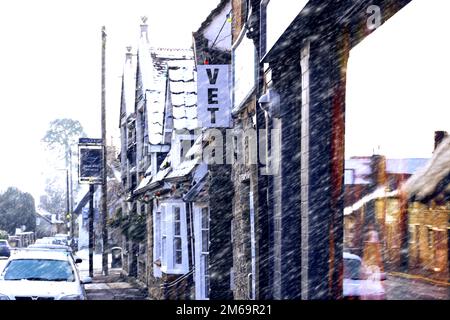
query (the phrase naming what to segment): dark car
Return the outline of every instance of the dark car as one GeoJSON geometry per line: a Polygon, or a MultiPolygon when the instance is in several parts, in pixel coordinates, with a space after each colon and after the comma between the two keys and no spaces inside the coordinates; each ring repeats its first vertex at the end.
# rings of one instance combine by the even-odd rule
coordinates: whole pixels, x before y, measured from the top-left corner
{"type": "Polygon", "coordinates": [[[0,240],[0,257],[7,257],[9,258],[11,254],[10,247],[7,240],[0,240]]]}

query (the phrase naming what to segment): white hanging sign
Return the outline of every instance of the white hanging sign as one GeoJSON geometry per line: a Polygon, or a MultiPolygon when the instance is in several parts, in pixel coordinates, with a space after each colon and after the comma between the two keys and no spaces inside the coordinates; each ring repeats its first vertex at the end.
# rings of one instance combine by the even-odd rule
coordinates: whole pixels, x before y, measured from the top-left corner
{"type": "Polygon", "coordinates": [[[201,127],[205,128],[214,127],[230,127],[231,121],[231,104],[229,84],[229,65],[197,65],[198,101],[198,117],[201,127]]]}

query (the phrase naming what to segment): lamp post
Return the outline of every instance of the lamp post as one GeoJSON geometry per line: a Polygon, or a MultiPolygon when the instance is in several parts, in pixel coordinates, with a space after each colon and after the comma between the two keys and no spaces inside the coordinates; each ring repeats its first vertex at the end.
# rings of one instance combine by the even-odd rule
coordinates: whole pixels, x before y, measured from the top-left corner
{"type": "Polygon", "coordinates": [[[104,276],[108,275],[108,255],[107,251],[108,243],[108,233],[106,224],[107,210],[107,155],[106,132],[106,98],[105,75],[105,65],[106,61],[105,57],[106,53],[106,30],[104,25],[101,30],[102,36],[102,60],[101,103],[101,123],[102,139],[103,147],[102,170],[102,213],[101,217],[103,250],[102,251],[102,269],[104,276]]]}

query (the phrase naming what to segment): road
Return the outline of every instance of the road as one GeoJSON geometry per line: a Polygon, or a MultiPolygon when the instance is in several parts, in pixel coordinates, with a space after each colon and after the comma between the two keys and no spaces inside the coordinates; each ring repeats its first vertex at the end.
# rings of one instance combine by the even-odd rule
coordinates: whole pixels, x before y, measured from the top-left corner
{"type": "MultiPolygon", "coordinates": [[[[386,290],[388,300],[450,300],[450,286],[443,286],[412,279],[407,279],[400,277],[389,275],[387,279],[384,283],[386,290]]],[[[79,266],[81,276],[88,276],[89,265],[88,258],[88,254],[87,249],[77,253],[77,255],[84,260],[79,266]]],[[[101,254],[94,254],[94,270],[101,270],[101,254]]],[[[7,260],[6,258],[0,258],[0,270],[2,270],[7,260]]],[[[111,258],[109,254],[109,262],[111,258]]]]}
{"type": "Polygon", "coordinates": [[[408,279],[400,277],[396,277],[389,275],[385,283],[386,291],[388,300],[449,300],[450,298],[449,294],[450,288],[449,286],[437,285],[420,280],[408,279]]]}

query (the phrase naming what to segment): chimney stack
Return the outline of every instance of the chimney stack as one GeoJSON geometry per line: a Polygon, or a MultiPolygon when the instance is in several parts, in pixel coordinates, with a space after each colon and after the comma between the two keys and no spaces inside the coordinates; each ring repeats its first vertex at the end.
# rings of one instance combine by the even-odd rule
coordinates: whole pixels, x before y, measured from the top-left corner
{"type": "Polygon", "coordinates": [[[141,30],[141,38],[142,38],[148,41],[148,26],[146,22],[147,22],[148,18],[145,16],[141,17],[141,19],[142,22],[140,26],[141,30]]]}
{"type": "Polygon", "coordinates": [[[126,61],[131,61],[132,59],[132,51],[131,53],[132,48],[133,47],[129,46],[127,47],[126,48],[127,52],[126,53],[126,61]]]}
{"type": "Polygon", "coordinates": [[[434,149],[435,151],[437,147],[442,141],[444,139],[448,136],[448,132],[444,131],[435,131],[434,136],[434,149]]]}
{"type": "Polygon", "coordinates": [[[386,157],[382,155],[373,155],[371,158],[372,181],[373,186],[377,188],[377,187],[386,186],[387,182],[387,168],[386,157]]]}

